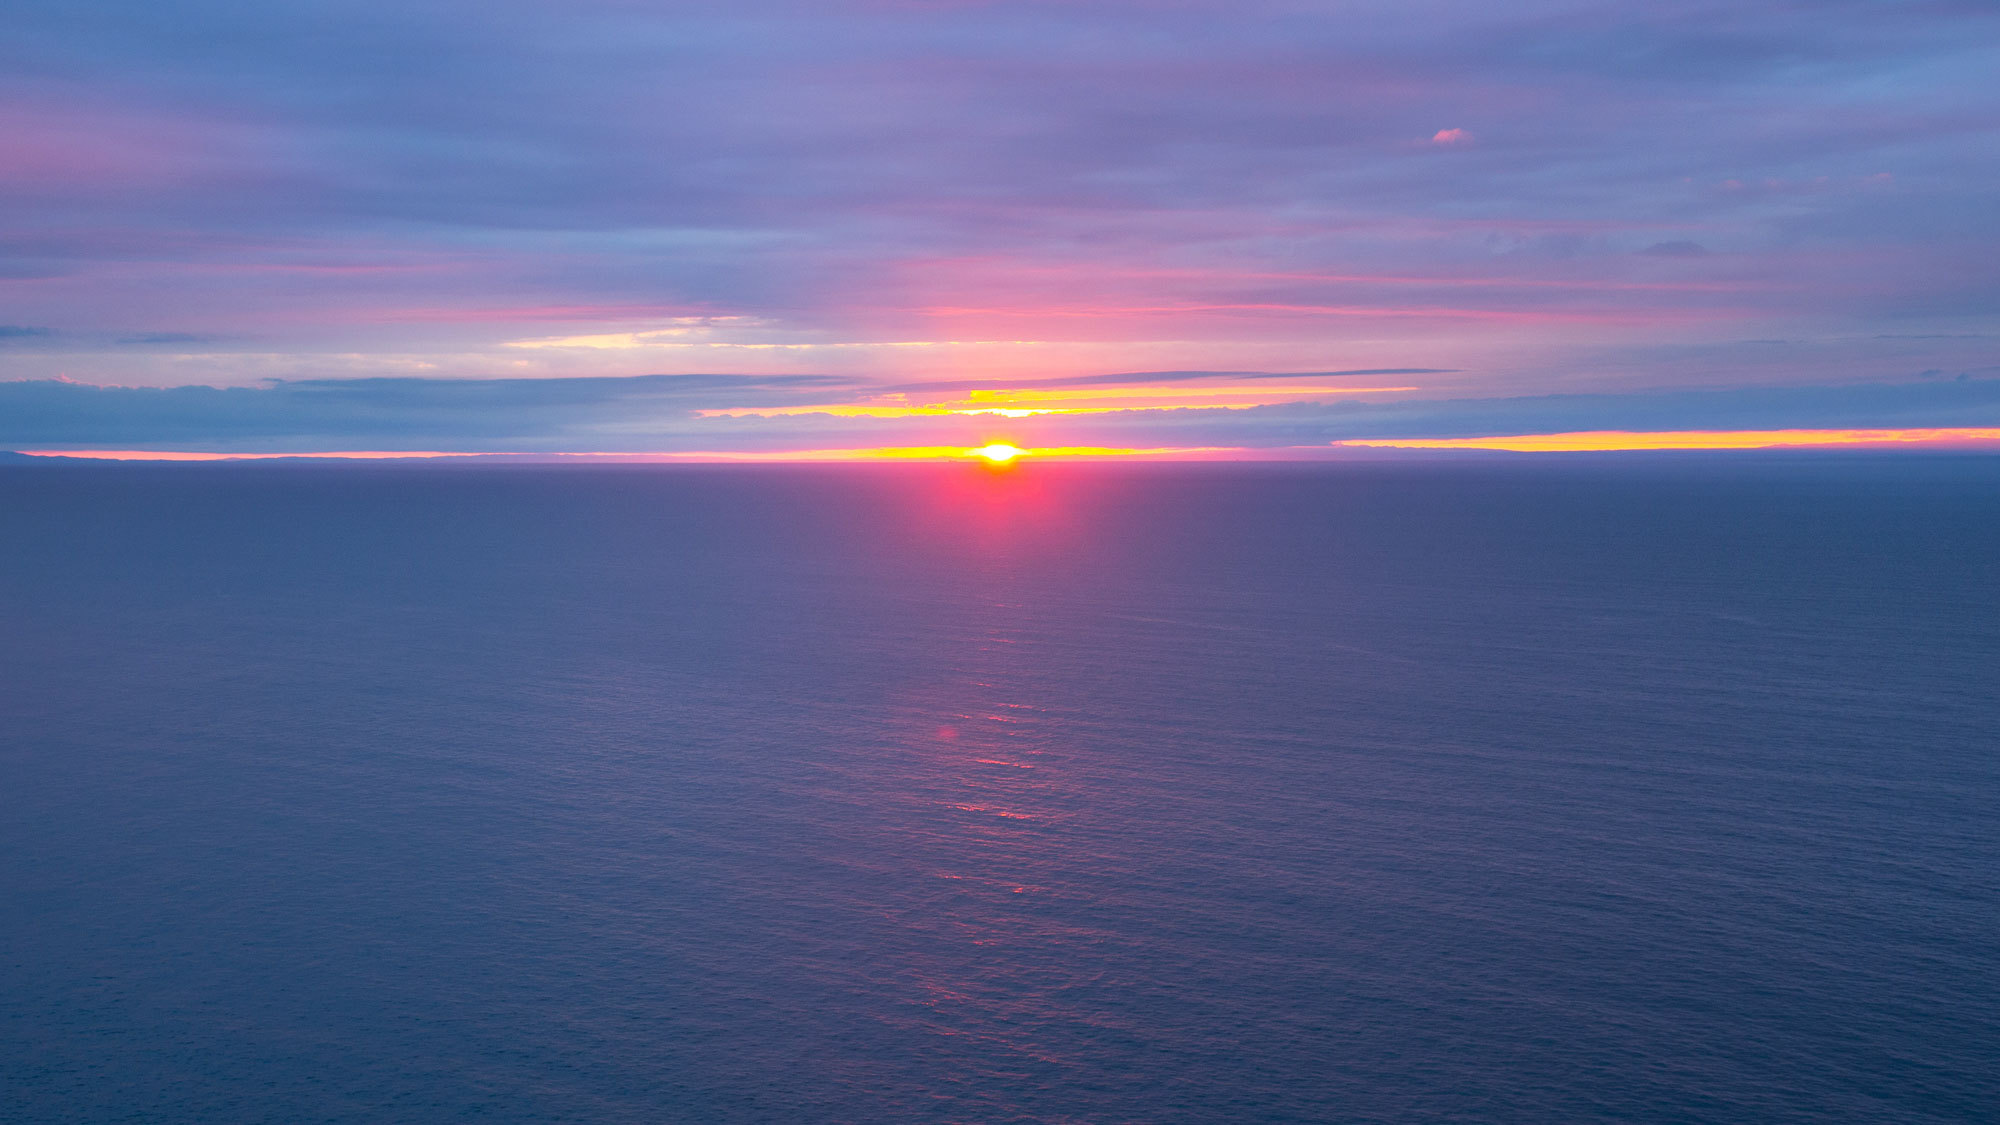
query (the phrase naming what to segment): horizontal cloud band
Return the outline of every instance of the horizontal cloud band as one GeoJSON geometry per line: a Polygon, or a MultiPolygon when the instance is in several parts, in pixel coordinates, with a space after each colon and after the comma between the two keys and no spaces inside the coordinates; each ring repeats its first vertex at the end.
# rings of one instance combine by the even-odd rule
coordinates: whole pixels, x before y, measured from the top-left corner
{"type": "Polygon", "coordinates": [[[689,375],[545,380],[371,379],[277,382],[257,387],[122,388],[53,381],[0,382],[0,448],[175,450],[282,453],[339,450],[618,453],[981,444],[999,438],[1025,445],[1272,448],[1368,439],[1442,439],[1615,430],[1642,431],[2000,427],[2000,379],[1986,379],[1485,398],[1312,401],[1238,409],[1175,407],[1013,419],[982,417],[853,418],[811,414],[770,418],[702,418],[700,411],[748,405],[782,407],[880,391],[837,376],[689,375]]]}

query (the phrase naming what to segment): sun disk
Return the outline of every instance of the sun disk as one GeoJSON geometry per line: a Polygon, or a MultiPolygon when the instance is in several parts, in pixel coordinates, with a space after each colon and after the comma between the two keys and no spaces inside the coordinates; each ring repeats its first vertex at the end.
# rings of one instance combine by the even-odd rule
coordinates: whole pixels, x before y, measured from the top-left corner
{"type": "Polygon", "coordinates": [[[1011,462],[1028,451],[1009,444],[995,443],[967,451],[968,455],[982,458],[995,465],[1003,465],[1011,462]]]}

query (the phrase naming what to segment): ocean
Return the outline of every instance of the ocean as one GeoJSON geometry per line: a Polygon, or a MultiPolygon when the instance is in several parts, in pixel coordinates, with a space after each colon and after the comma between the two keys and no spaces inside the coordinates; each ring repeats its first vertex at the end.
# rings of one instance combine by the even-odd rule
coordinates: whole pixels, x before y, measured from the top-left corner
{"type": "Polygon", "coordinates": [[[1295,465],[746,466],[32,465],[0,467],[0,1119],[9,1122],[1965,1122],[2000,1107],[2000,457],[1697,455],[1295,465]]]}

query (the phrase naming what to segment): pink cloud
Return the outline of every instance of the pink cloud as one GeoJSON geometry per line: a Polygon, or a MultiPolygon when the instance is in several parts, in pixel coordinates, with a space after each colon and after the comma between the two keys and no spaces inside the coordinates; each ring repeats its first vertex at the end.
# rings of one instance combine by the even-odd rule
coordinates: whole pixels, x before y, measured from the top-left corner
{"type": "Polygon", "coordinates": [[[1431,139],[1431,144],[1443,146],[1459,146],[1470,144],[1473,139],[1472,135],[1464,129],[1458,128],[1448,128],[1437,131],[1431,139]]]}
{"type": "Polygon", "coordinates": [[[213,171],[217,162],[241,153],[243,139],[240,129],[220,122],[190,120],[150,108],[96,104],[48,105],[19,101],[0,103],[0,189],[100,193],[134,193],[186,182],[213,171]]]}

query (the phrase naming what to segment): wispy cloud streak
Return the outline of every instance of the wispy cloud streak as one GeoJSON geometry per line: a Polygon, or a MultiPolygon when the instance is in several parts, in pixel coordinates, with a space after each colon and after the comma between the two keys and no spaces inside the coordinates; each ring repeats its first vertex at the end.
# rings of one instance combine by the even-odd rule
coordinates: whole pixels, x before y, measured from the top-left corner
{"type": "MultiPolygon", "coordinates": [[[[258,387],[133,388],[46,381],[0,383],[0,447],[21,450],[159,450],[214,453],[388,452],[727,455],[807,450],[976,447],[997,440],[1028,448],[1304,450],[1350,440],[1449,445],[1528,435],[1623,432],[1910,431],[2000,427],[2000,379],[1936,379],[1912,382],[1465,398],[1378,394],[1314,397],[1259,406],[1168,397],[1086,411],[1019,416],[957,413],[838,414],[820,408],[830,399],[872,403],[878,390],[867,382],[829,375],[758,377],[691,375],[553,380],[360,379],[281,382],[258,387]],[[769,416],[734,416],[747,403],[763,403],[769,416]]],[[[1153,386],[1137,373],[1130,388],[1083,387],[1110,391],[1186,389],[1186,382],[1153,386]]]]}
{"type": "Polygon", "coordinates": [[[886,386],[982,379],[990,386],[1128,370],[1453,368],[1452,392],[1493,397],[1642,386],[1863,381],[1991,364],[1992,347],[1966,338],[2000,331],[2000,143],[2000,10],[1966,3],[1475,3],[1470,0],[916,5],[765,0],[709,7],[601,0],[247,5],[214,1],[18,0],[0,53],[0,317],[35,334],[0,332],[5,375],[157,385],[392,375],[577,377],[732,370],[762,377],[833,373],[886,386]],[[1668,352],[1766,338],[1800,343],[1750,363],[1691,369],[1668,352]],[[1886,334],[1929,337],[1895,349],[1868,345],[1830,370],[1834,342],[1886,334]]]}

